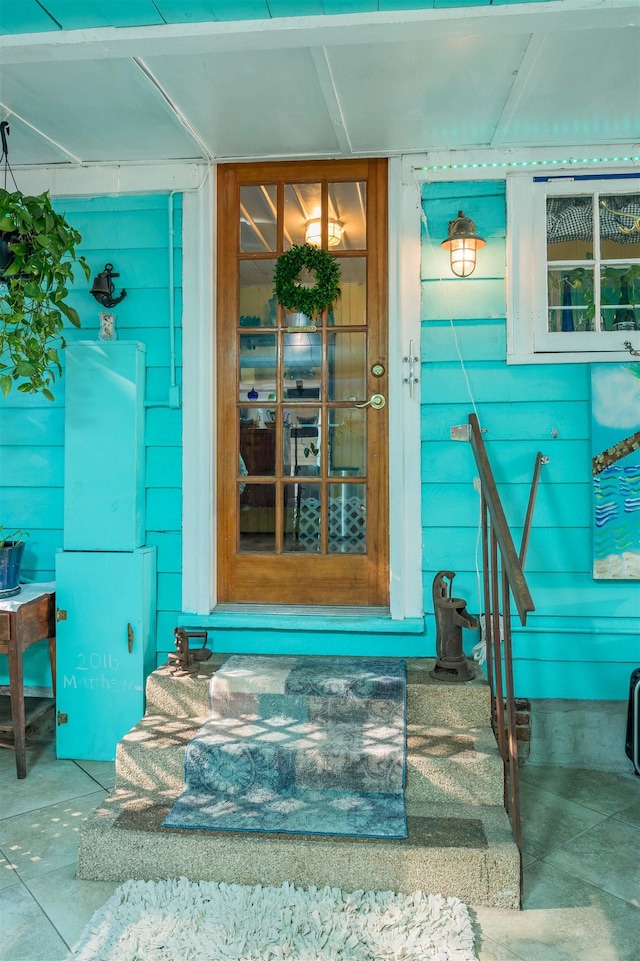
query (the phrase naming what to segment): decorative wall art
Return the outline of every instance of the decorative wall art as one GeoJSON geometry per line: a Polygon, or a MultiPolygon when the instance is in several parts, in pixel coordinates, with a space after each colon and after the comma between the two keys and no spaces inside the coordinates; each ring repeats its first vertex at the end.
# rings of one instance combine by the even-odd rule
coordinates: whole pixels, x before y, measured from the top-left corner
{"type": "Polygon", "coordinates": [[[115,326],[116,315],[112,313],[100,312],[99,316],[100,320],[100,326],[98,336],[99,341],[110,341],[118,339],[115,326]]]}
{"type": "Polygon", "coordinates": [[[594,499],[594,556],[593,575],[595,579],[640,579],[640,362],[624,364],[609,364],[593,365],[591,369],[592,405],[592,464],[594,499]]]}

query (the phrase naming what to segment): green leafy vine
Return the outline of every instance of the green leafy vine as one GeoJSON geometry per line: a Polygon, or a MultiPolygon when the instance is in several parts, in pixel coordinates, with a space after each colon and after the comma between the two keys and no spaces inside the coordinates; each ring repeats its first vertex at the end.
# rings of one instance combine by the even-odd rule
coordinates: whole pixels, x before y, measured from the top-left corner
{"type": "Polygon", "coordinates": [[[65,302],[73,279],[73,263],[79,264],[88,280],[90,271],[84,257],[76,255],[76,247],[81,241],[81,235],[67,223],[66,219],[53,209],[48,191],[35,197],[0,189],[0,241],[2,245],[3,265],[0,271],[0,388],[6,397],[15,382],[19,380],[18,391],[32,394],[41,393],[50,400],[54,399],[50,386],[61,372],[59,350],[67,345],[62,331],[66,320],[75,327],[80,327],[80,319],[75,309],[65,302]]]}

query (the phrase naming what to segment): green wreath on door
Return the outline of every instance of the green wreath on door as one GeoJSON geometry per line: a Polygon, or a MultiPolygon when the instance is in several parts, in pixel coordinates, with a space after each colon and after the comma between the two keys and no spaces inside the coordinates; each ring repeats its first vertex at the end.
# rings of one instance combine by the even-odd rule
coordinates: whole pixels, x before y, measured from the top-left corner
{"type": "Polygon", "coordinates": [[[341,295],[341,290],[339,284],[341,273],[338,261],[325,249],[309,244],[294,246],[277,259],[274,275],[274,291],[278,302],[287,310],[305,314],[312,319],[325,309],[330,308],[341,295]],[[316,283],[310,287],[303,285],[298,278],[303,268],[315,273],[316,283]]]}

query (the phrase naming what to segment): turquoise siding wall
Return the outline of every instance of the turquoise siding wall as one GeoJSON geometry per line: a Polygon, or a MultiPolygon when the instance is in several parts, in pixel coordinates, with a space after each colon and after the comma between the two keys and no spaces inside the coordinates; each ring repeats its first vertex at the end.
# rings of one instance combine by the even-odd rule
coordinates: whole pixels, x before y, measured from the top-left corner
{"type": "MultiPolygon", "coordinates": [[[[170,378],[169,317],[169,228],[167,195],[65,200],[55,205],[82,234],[82,249],[94,276],[110,261],[121,276],[114,280],[117,294],[125,286],[128,295],[115,309],[118,338],[143,342],[147,350],[147,403],[168,402],[170,378]]],[[[18,393],[14,388],[7,399],[0,398],[0,521],[7,529],[20,528],[29,532],[22,573],[25,580],[54,580],[54,552],[63,546],[64,377],[54,386],[55,402],[18,393]]],[[[158,547],[158,631],[175,626],[180,608],[181,530],[181,410],[153,406],[146,410],[146,545],[158,547]]],[[[82,330],[69,329],[67,341],[98,339],[100,307],[89,292],[90,285],[79,270],[70,299],[82,318],[82,330]]],[[[176,342],[179,384],[181,348],[181,197],[173,197],[176,342]]],[[[27,682],[37,686],[50,684],[43,644],[27,652],[27,682]]],[[[0,668],[6,679],[6,659],[1,659],[0,668]]]]}
{"type": "MultiPolygon", "coordinates": [[[[456,570],[455,593],[468,599],[469,611],[480,610],[475,562],[479,500],[473,488],[474,464],[469,445],[450,441],[450,426],[467,422],[473,394],[507,515],[519,543],[536,451],[551,457],[542,474],[526,570],[537,609],[524,629],[515,624],[516,684],[520,696],[625,699],[630,671],[640,662],[638,585],[631,582],[593,581],[591,574],[591,501],[589,427],[589,370],[587,365],[506,366],[505,197],[502,183],[425,185],[422,199],[429,229],[422,239],[422,385],[423,565],[425,607],[429,615],[425,639],[420,618],[406,625],[310,618],[304,629],[257,615],[252,619],[231,614],[202,619],[181,613],[181,410],[168,407],[170,382],[168,262],[169,250],[168,196],[164,195],[68,200],[58,205],[83,235],[82,250],[95,274],[112,261],[129,296],[116,308],[118,338],[142,341],[147,347],[146,476],[146,541],[158,551],[158,659],[171,649],[175,624],[208,624],[217,649],[408,654],[434,652],[431,584],[437,569],[456,570]],[[459,208],[473,218],[487,242],[474,277],[461,281],[449,274],[447,254],[439,245],[459,208]],[[458,349],[464,360],[469,388],[461,367],[458,349]]],[[[54,579],[54,552],[62,546],[64,407],[64,377],[55,389],[55,403],[13,392],[0,402],[0,523],[30,531],[23,574],[30,580],[54,579]]],[[[97,338],[99,308],[82,276],[70,297],[83,320],[81,331],[69,330],[69,340],[97,338]]],[[[174,197],[176,347],[178,384],[181,372],[181,203],[174,197]]],[[[34,685],[49,684],[45,650],[35,649],[27,655],[27,681],[34,685]]],[[[477,638],[464,631],[467,650],[477,638]]]]}
{"type": "Polygon", "coordinates": [[[422,403],[423,563],[426,609],[432,614],[431,586],[434,574],[445,567],[457,572],[454,593],[467,599],[471,611],[480,610],[475,560],[479,503],[472,481],[476,470],[470,445],[449,440],[449,427],[467,422],[472,407],[469,391],[473,396],[505,511],[519,548],[536,452],[540,450],[551,459],[542,470],[526,570],[536,609],[522,629],[516,616],[514,640],[516,688],[521,697],[626,699],[630,672],[640,664],[640,588],[636,582],[592,580],[589,366],[585,364],[506,366],[505,240],[506,214],[504,184],[486,183],[424,185],[423,204],[428,226],[423,232],[422,281],[422,403]],[[459,208],[472,218],[488,246],[479,252],[477,270],[470,279],[455,279],[448,268],[448,254],[439,246],[459,208]],[[456,347],[454,330],[469,382],[468,389],[456,347]]]}

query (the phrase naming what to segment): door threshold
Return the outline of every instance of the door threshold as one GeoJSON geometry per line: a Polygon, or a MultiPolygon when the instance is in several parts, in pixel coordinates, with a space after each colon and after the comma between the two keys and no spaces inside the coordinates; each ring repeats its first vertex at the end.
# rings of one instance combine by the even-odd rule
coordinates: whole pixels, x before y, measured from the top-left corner
{"type": "Polygon", "coordinates": [[[212,613],[257,614],[321,616],[386,617],[390,617],[390,607],[381,607],[322,605],[247,604],[220,603],[213,609],[212,613]]]}

